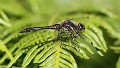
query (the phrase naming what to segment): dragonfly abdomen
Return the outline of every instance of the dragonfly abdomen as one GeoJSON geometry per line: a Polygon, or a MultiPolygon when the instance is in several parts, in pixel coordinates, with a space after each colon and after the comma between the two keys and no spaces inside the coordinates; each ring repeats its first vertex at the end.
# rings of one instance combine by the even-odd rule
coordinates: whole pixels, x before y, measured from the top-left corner
{"type": "Polygon", "coordinates": [[[58,24],[57,24],[50,26],[38,27],[32,27],[24,28],[24,29],[20,31],[20,33],[24,33],[34,31],[46,29],[52,29],[59,30],[60,29],[60,25],[58,24]]]}
{"type": "Polygon", "coordinates": [[[20,31],[20,33],[24,33],[33,31],[42,30],[44,28],[42,27],[27,27],[29,28],[24,28],[24,29],[20,31]]]}

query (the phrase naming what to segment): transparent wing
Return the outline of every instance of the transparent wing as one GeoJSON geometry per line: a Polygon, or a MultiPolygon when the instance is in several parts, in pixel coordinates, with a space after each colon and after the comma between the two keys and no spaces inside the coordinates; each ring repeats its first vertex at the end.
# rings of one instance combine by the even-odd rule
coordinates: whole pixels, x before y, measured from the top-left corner
{"type": "Polygon", "coordinates": [[[79,18],[75,18],[69,19],[72,21],[76,24],[80,23],[84,24],[89,22],[89,17],[81,17],[79,18]]]}

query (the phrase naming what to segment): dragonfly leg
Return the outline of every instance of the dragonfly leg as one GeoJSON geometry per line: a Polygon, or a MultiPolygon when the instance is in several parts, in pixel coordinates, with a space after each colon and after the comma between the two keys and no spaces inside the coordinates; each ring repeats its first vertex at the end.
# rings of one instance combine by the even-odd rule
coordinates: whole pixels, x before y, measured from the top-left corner
{"type": "MultiPolygon", "coordinates": [[[[61,34],[65,32],[61,32],[59,29],[58,31],[58,35],[57,40],[59,40],[62,44],[62,39],[61,34]]],[[[61,48],[64,46],[60,45],[61,48]]]]}
{"type": "Polygon", "coordinates": [[[87,36],[86,38],[80,34],[79,33],[75,33],[81,38],[86,40],[85,41],[90,43],[93,44],[92,42],[87,39],[87,36]]]}
{"type": "Polygon", "coordinates": [[[76,42],[74,38],[74,35],[71,31],[70,35],[71,39],[71,43],[75,46],[71,46],[73,47],[78,51],[80,51],[80,49],[76,43],[74,42],[76,42]]]}
{"type": "Polygon", "coordinates": [[[59,30],[58,31],[58,35],[57,39],[61,41],[62,41],[62,37],[60,36],[65,32],[63,32],[59,30]]]}

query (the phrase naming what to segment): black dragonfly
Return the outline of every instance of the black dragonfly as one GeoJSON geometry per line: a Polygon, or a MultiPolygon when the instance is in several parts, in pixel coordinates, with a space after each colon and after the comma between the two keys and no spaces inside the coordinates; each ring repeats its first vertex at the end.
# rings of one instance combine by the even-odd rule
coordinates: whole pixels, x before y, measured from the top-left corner
{"type": "MultiPolygon", "coordinates": [[[[80,37],[86,40],[87,39],[80,34],[85,30],[85,26],[83,24],[79,23],[78,25],[74,24],[74,22],[70,19],[69,19],[64,21],[60,24],[55,24],[50,26],[36,27],[29,27],[25,28],[19,32],[21,33],[25,33],[33,31],[43,30],[44,29],[48,29],[57,30],[58,32],[58,38],[60,41],[64,40],[60,38],[62,37],[60,37],[62,33],[63,32],[59,32],[60,30],[64,30],[70,33],[71,41],[71,42],[75,44],[76,47],[76,44],[72,41],[76,41],[74,39],[74,33],[78,35],[80,37]]],[[[79,50],[78,46],[77,49],[78,50],[79,50]]]]}
{"type": "Polygon", "coordinates": [[[70,20],[66,20],[64,21],[60,24],[55,24],[50,26],[36,27],[30,27],[24,28],[24,29],[20,31],[20,33],[24,33],[34,31],[46,29],[51,29],[56,30],[60,31],[58,30],[65,29],[63,30],[67,31],[71,33],[74,32],[78,33],[79,31],[80,33],[83,32],[85,30],[85,26],[83,24],[79,23],[78,25],[74,24],[72,20],[68,19],[70,20]]]}
{"type": "MultiPolygon", "coordinates": [[[[85,26],[83,24],[79,23],[77,25],[73,23],[75,22],[71,19],[69,19],[64,21],[60,24],[55,24],[50,26],[36,27],[29,27],[25,28],[19,32],[21,33],[25,33],[33,31],[43,30],[44,29],[48,29],[57,30],[58,31],[58,39],[61,40],[61,38],[59,37],[62,32],[59,32],[60,30],[64,30],[70,33],[70,37],[72,38],[71,42],[72,42],[76,45],[75,46],[77,45],[72,41],[75,41],[74,38],[74,33],[78,35],[80,37],[86,40],[87,42],[88,40],[86,38],[81,35],[84,30],[85,32],[85,26]]],[[[79,50],[78,46],[77,49],[78,50],[79,50]]]]}
{"type": "Polygon", "coordinates": [[[33,31],[43,30],[44,29],[48,29],[57,30],[58,32],[58,38],[60,38],[60,37],[62,33],[63,32],[59,32],[60,30],[64,30],[70,33],[70,37],[71,37],[73,41],[74,39],[74,33],[75,33],[80,37],[84,39],[85,39],[82,35],[81,37],[81,33],[85,30],[85,26],[83,24],[79,23],[78,25],[74,24],[75,23],[71,20],[73,19],[69,19],[64,21],[60,24],[55,24],[50,26],[36,27],[29,27],[25,28],[19,32],[21,33],[25,33],[33,31]]]}

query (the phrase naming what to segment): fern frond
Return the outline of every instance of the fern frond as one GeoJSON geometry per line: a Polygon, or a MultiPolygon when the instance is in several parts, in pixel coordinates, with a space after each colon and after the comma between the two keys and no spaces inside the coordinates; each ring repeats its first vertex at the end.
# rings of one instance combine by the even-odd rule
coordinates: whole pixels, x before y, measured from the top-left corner
{"type": "Polygon", "coordinates": [[[120,54],[120,46],[110,46],[111,49],[115,51],[113,52],[120,54]]]}
{"type": "Polygon", "coordinates": [[[120,56],[117,62],[116,67],[116,68],[120,68],[120,56]]]}
{"type": "Polygon", "coordinates": [[[99,27],[100,26],[101,26],[107,30],[107,32],[116,38],[120,39],[118,38],[120,38],[119,35],[120,35],[118,31],[115,30],[115,28],[113,28],[113,26],[108,23],[110,22],[106,22],[108,21],[103,19],[103,18],[96,16],[92,16],[90,17],[91,19],[89,22],[92,24],[94,24],[99,27]]]}
{"type": "MultiPolygon", "coordinates": [[[[0,58],[0,63],[2,63],[7,59],[8,55],[6,54],[5,53],[1,59],[0,58]]],[[[16,46],[14,46],[8,50],[10,51],[9,52],[13,53],[12,52],[18,47],[16,46]]]]}
{"type": "MultiPolygon", "coordinates": [[[[13,56],[12,55],[4,44],[0,42],[0,50],[6,52],[7,56],[9,57],[11,61],[13,60],[13,56]]],[[[1,59],[0,62],[1,64],[1,59]]]]}
{"type": "Polygon", "coordinates": [[[6,14],[1,10],[0,11],[0,17],[1,15],[0,20],[0,24],[5,25],[3,26],[11,27],[11,23],[10,25],[9,20],[6,14]]]}
{"type": "Polygon", "coordinates": [[[42,50],[42,52],[39,52],[41,53],[37,55],[34,61],[34,63],[40,63],[39,67],[40,66],[42,68],[47,68],[45,67],[53,68],[51,67],[57,68],[61,67],[72,68],[77,68],[76,62],[75,61],[72,55],[68,52],[60,47],[61,46],[60,42],[56,42],[52,44],[51,43],[50,47],[49,47],[46,49],[42,50]]]}
{"type": "MultiPolygon", "coordinates": [[[[20,42],[17,43],[15,46],[18,46],[19,47],[18,50],[14,53],[17,54],[21,50],[24,48],[32,45],[39,44],[41,43],[42,44],[42,43],[45,43],[48,41],[55,39],[56,36],[54,34],[48,35],[49,33],[51,33],[52,31],[51,31],[50,32],[48,31],[48,32],[45,32],[45,31],[36,32],[27,36],[20,40],[20,42]],[[29,39],[29,41],[25,41],[29,39]],[[48,35],[48,36],[47,35],[48,35]]],[[[54,33],[54,32],[53,32],[54,33]]]]}
{"type": "MultiPolygon", "coordinates": [[[[101,56],[105,55],[102,53],[107,52],[109,45],[110,44],[106,45],[106,43],[110,43],[104,39],[104,34],[103,30],[105,30],[105,33],[107,33],[113,38],[117,39],[119,44],[120,36],[120,32],[118,32],[108,20],[109,19],[117,18],[117,14],[116,16],[113,12],[108,11],[107,9],[103,7],[103,8],[97,6],[89,1],[87,2],[85,1],[87,8],[84,4],[85,7],[81,7],[78,2],[82,4],[80,0],[72,1],[74,0],[67,1],[61,2],[63,1],[58,1],[54,0],[52,1],[46,0],[48,1],[36,0],[29,0],[23,1],[19,0],[15,1],[9,1],[1,0],[0,3],[0,7],[2,11],[0,13],[0,25],[1,23],[0,27],[0,39],[2,47],[0,50],[4,50],[6,52],[0,59],[0,63],[3,64],[8,67],[15,67],[13,66],[20,67],[34,67],[35,65],[40,67],[41,68],[77,68],[78,64],[76,58],[87,59],[91,59],[91,55],[94,56],[95,54],[99,54],[101,56]],[[64,36],[68,37],[68,39],[64,38],[61,38],[64,40],[59,40],[58,33],[57,31],[51,30],[43,30],[29,33],[25,34],[20,34],[19,31],[25,27],[29,27],[36,26],[40,25],[40,26],[44,25],[45,26],[52,25],[56,23],[61,23],[61,21],[63,21],[67,19],[76,18],[80,18],[82,17],[89,17],[89,21],[87,23],[84,19],[84,21],[80,21],[74,22],[75,24],[82,23],[85,27],[86,28],[84,32],[83,33],[79,33],[80,35],[75,34],[75,38],[73,41],[69,35],[69,33],[64,35],[64,36]],[[11,59],[10,62],[6,63],[6,61],[8,57],[11,59]],[[55,11],[53,10],[57,10],[57,12],[55,11]],[[12,55],[14,56],[12,59],[12,55]],[[88,6],[93,5],[90,7],[88,6]],[[48,2],[48,4],[45,3],[48,2]],[[3,3],[6,2],[5,4],[3,3]]],[[[118,53],[120,52],[119,46],[117,47],[110,47],[118,53]]],[[[60,36],[63,37],[63,35],[60,36]]]]}
{"type": "MultiPolygon", "coordinates": [[[[3,33],[0,34],[1,36],[2,41],[3,39],[3,43],[7,43],[11,40],[15,38],[20,37],[22,34],[19,33],[20,30],[26,26],[33,24],[35,24],[35,23],[28,23],[30,22],[24,23],[26,24],[19,22],[21,23],[17,23],[12,26],[13,27],[8,29],[4,28],[3,29],[3,30],[6,29],[6,31],[0,31],[3,33]],[[20,25],[22,26],[19,26],[20,25]]],[[[39,23],[36,23],[36,25],[37,24],[39,23]]]]}
{"type": "Polygon", "coordinates": [[[18,52],[16,56],[14,56],[14,60],[9,62],[9,65],[8,63],[7,67],[11,67],[16,61],[16,59],[17,61],[19,57],[23,54],[25,50],[21,50],[19,53],[18,52]]]}
{"type": "Polygon", "coordinates": [[[22,65],[21,65],[22,67],[26,67],[31,61],[35,56],[37,54],[37,52],[39,52],[42,48],[37,49],[38,46],[35,46],[33,48],[31,48],[31,50],[29,50],[29,51],[24,59],[22,65]],[[36,52],[36,51],[38,51],[36,52]],[[36,49],[37,49],[37,50],[36,49]]]}
{"type": "MultiPolygon", "coordinates": [[[[70,59],[72,55],[71,53],[71,52],[78,56],[82,58],[88,59],[90,58],[89,55],[92,54],[97,53],[101,55],[102,56],[103,56],[101,52],[102,51],[106,52],[107,49],[105,41],[102,34],[102,31],[98,28],[93,25],[90,25],[90,24],[86,26],[86,28],[85,32],[82,33],[84,34],[80,34],[85,38],[83,40],[79,35],[78,38],[75,38],[75,41],[69,40],[69,42],[62,41],[58,43],[57,41],[53,41],[57,39],[57,35],[56,31],[44,31],[44,30],[42,31],[38,31],[25,36],[26,37],[24,37],[17,43],[13,46],[18,46],[16,47],[11,51],[15,56],[14,58],[15,60],[10,62],[8,65],[8,67],[10,67],[14,64],[13,63],[17,61],[23,53],[26,53],[26,55],[21,66],[24,67],[28,66],[33,59],[35,64],[36,63],[39,64],[40,67],[57,67],[61,66],[68,67],[72,68],[77,67],[74,57],[73,60],[70,60],[70,59]],[[64,53],[66,50],[70,52],[68,52],[71,56],[69,54],[69,56],[64,55],[64,53]],[[55,47],[59,46],[60,48],[60,52],[59,51],[57,55],[56,54],[56,53],[58,50],[55,49],[59,49],[55,47]],[[47,62],[49,62],[51,61],[49,60],[54,60],[52,61],[53,63],[51,64],[47,62]],[[59,57],[55,59],[56,58],[52,58],[56,56],[59,55],[59,57]],[[64,49],[65,51],[61,55],[61,53],[64,49]],[[18,55],[17,57],[18,53],[20,53],[19,57],[18,55]],[[24,52],[20,52],[22,51],[24,50],[24,52]],[[57,43],[59,44],[54,44],[57,43]],[[58,58],[61,57],[63,58],[58,58]],[[48,66],[45,65],[47,64],[48,66]],[[49,57],[51,58],[48,58],[49,57]]],[[[4,57],[2,58],[2,62],[7,58],[4,54],[4,57]]],[[[60,41],[59,39],[58,41],[60,41]]]]}
{"type": "Polygon", "coordinates": [[[92,54],[96,53],[95,50],[96,50],[98,54],[101,54],[99,55],[103,56],[100,52],[100,50],[104,51],[105,53],[107,49],[105,41],[102,36],[102,34],[98,32],[99,33],[95,33],[89,30],[86,30],[84,34],[87,39],[88,40],[85,40],[80,38],[74,39],[76,40],[72,42],[74,43],[68,43],[64,42],[65,45],[69,45],[65,48],[71,51],[71,52],[75,52],[74,53],[82,58],[84,58],[89,59],[88,54],[87,56],[88,52],[92,54]],[[73,48],[77,48],[78,52],[75,51],[77,50],[73,48]],[[72,48],[68,46],[70,46],[74,47],[72,48]],[[101,38],[100,39],[99,36],[101,37],[101,38]],[[102,43],[101,41],[102,39],[102,43]]]}

